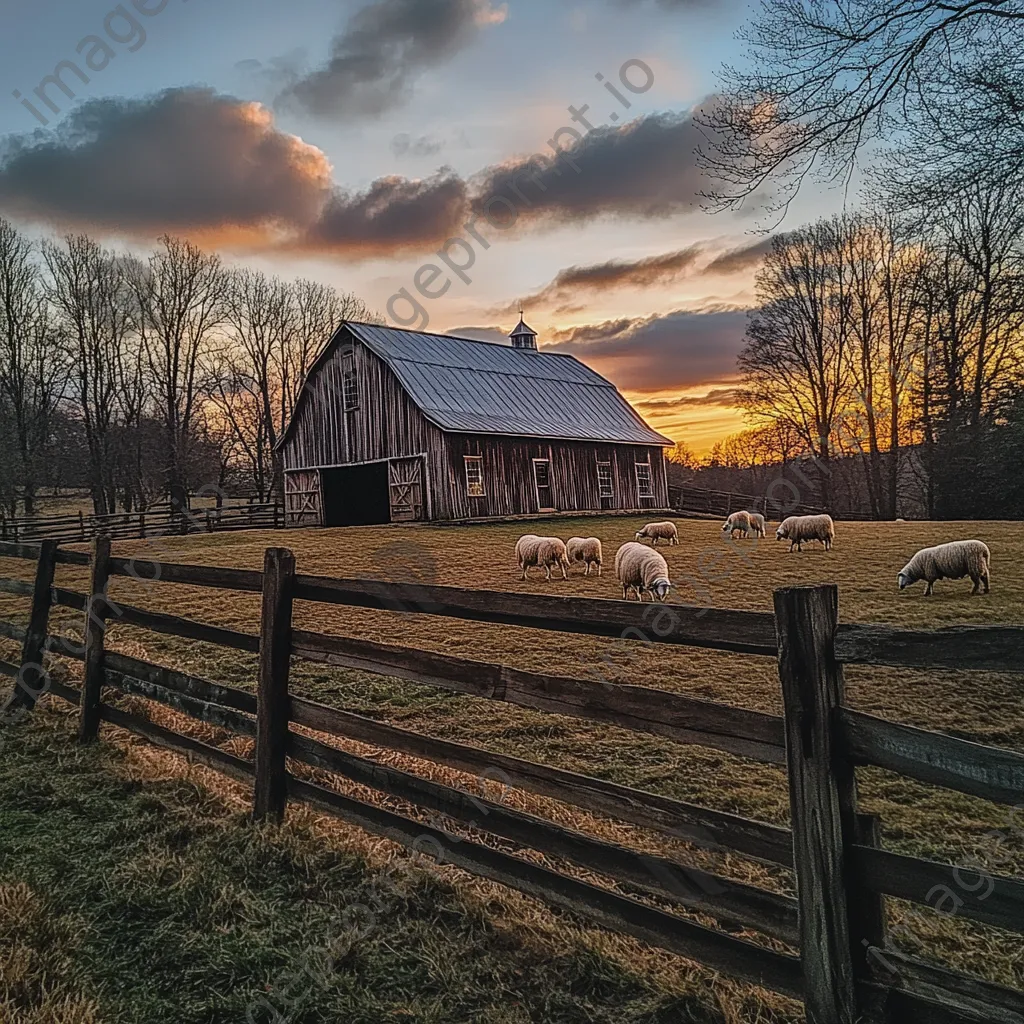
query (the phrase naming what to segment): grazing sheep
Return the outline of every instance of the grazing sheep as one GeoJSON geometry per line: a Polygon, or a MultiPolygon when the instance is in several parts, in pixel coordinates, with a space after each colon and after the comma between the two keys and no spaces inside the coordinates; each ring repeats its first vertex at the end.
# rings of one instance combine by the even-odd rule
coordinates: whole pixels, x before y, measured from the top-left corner
{"type": "Polygon", "coordinates": [[[652,546],[656,546],[658,539],[668,540],[670,545],[678,544],[678,533],[675,524],[668,521],[653,523],[649,523],[636,532],[635,537],[637,542],[644,538],[651,538],[652,546]]]}
{"type": "Polygon", "coordinates": [[[565,543],[558,538],[550,537],[539,537],[535,535],[524,535],[517,540],[516,549],[517,562],[522,572],[521,579],[526,580],[528,568],[534,566],[544,567],[545,579],[551,580],[551,567],[561,567],[563,579],[568,579],[567,572],[569,565],[565,543]]]}
{"type": "Polygon", "coordinates": [[[650,592],[653,600],[664,601],[671,586],[668,573],[667,563],[661,554],[638,542],[627,542],[619,548],[615,558],[615,572],[623,588],[623,600],[628,599],[630,589],[635,591],[638,599],[642,602],[644,592],[650,592]]]}
{"type": "Polygon", "coordinates": [[[795,548],[801,552],[803,542],[816,540],[821,541],[826,551],[831,550],[835,534],[834,523],[830,515],[825,514],[817,515],[791,516],[784,520],[777,529],[776,540],[787,539],[791,541],[790,552],[795,548]]]}
{"type": "Polygon", "coordinates": [[[737,511],[729,515],[722,528],[723,535],[727,535],[734,540],[738,533],[744,538],[748,537],[750,533],[754,531],[754,527],[751,514],[745,511],[737,511]]]}
{"type": "Polygon", "coordinates": [[[603,560],[601,541],[595,537],[586,538],[572,537],[566,542],[567,556],[570,564],[577,562],[584,562],[586,566],[585,575],[589,576],[592,564],[597,566],[597,573],[600,577],[603,560]]]}
{"type": "Polygon", "coordinates": [[[934,582],[941,579],[959,579],[969,576],[973,582],[972,595],[979,593],[979,586],[983,584],[985,594],[989,593],[989,567],[991,558],[989,549],[983,542],[976,540],[960,540],[939,545],[918,551],[897,575],[900,591],[920,580],[927,581],[925,596],[932,595],[934,582]]]}
{"type": "Polygon", "coordinates": [[[753,532],[755,537],[766,538],[766,523],[765,516],[760,513],[754,512],[749,512],[748,514],[753,532]]]}

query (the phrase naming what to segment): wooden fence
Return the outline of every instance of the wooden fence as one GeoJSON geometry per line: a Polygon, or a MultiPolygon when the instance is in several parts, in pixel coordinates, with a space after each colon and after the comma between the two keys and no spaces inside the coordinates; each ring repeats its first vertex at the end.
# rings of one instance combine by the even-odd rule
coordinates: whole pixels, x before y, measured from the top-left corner
{"type": "Polygon", "coordinates": [[[765,495],[753,495],[736,491],[723,491],[686,485],[681,487],[669,486],[669,502],[672,509],[682,512],[706,514],[724,518],[735,511],[745,510],[761,512],[766,518],[778,520],[790,515],[818,514],[828,512],[837,520],[872,520],[869,513],[829,510],[819,506],[802,503],[795,504],[787,500],[770,498],[765,495]]]}
{"type": "MultiPolygon", "coordinates": [[[[803,1000],[810,1024],[852,1024],[856,1021],[935,1024],[1023,1024],[1024,994],[903,954],[886,939],[886,896],[928,905],[937,886],[953,886],[956,867],[883,849],[878,818],[858,813],[855,769],[871,764],[916,780],[1010,806],[1023,801],[1024,755],[886,721],[844,706],[843,664],[1014,671],[1024,667],[1024,627],[976,626],[923,631],[838,623],[835,586],[776,590],[773,613],[675,606],[656,632],[649,627],[649,606],[619,601],[465,590],[449,587],[298,575],[289,550],[267,549],[263,572],[162,563],[159,581],[262,594],[261,628],[258,636],[130,606],[107,594],[110,581],[139,575],[132,560],[111,556],[109,539],[100,537],[90,555],[58,550],[57,544],[0,544],[0,556],[35,560],[34,582],[1,579],[0,591],[32,599],[27,630],[0,621],[0,635],[22,643],[22,664],[0,663],[0,670],[17,678],[12,701],[30,708],[44,690],[80,706],[80,741],[93,742],[106,721],[253,785],[254,816],[281,820],[289,799],[302,801],[398,842],[739,979],[803,1000]],[[523,707],[605,723],[788,767],[791,829],[472,746],[431,737],[311,701],[288,692],[293,657],[362,670],[523,707]],[[410,612],[540,629],[723,650],[777,660],[785,714],[777,717],[648,688],[536,673],[383,643],[292,629],[294,600],[410,612]],[[289,726],[374,745],[469,773],[503,772],[510,785],[709,849],[725,850],[794,872],[796,898],[616,844],[334,747],[289,726]],[[259,654],[256,694],[218,684],[104,649],[107,626],[113,621],[259,654]],[[591,884],[506,852],[296,777],[288,759],[327,771],[514,844],[593,871],[620,889],[591,884]],[[166,728],[104,700],[104,688],[144,698],[256,741],[254,762],[166,728]],[[84,643],[49,634],[48,615],[53,604],[85,612],[84,643]],[[81,689],[51,680],[42,667],[46,652],[84,661],[81,689]],[[92,567],[89,595],[53,586],[58,563],[92,567]],[[784,945],[790,952],[729,933],[750,930],[784,945]],[[681,907],[719,921],[714,928],[679,915],[681,907]]],[[[965,897],[957,913],[967,920],[1024,933],[1024,879],[993,875],[987,899],[965,897]]]]}
{"type": "Polygon", "coordinates": [[[0,540],[17,542],[37,542],[43,540],[62,542],[87,542],[102,534],[117,539],[142,538],[158,535],[171,535],[247,529],[275,529],[284,527],[283,506],[273,503],[251,504],[174,512],[166,505],[151,508],[144,512],[126,512],[103,515],[86,515],[81,512],[63,515],[26,517],[0,520],[0,540]]]}

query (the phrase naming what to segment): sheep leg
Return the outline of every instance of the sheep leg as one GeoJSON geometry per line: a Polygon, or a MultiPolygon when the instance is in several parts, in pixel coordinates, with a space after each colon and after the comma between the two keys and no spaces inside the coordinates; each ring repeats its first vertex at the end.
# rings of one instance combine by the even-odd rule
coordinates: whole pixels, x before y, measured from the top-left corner
{"type": "Polygon", "coordinates": [[[522,571],[521,580],[527,580],[527,576],[528,566],[524,565],[522,567],[522,571]]]}
{"type": "Polygon", "coordinates": [[[600,563],[598,563],[597,568],[597,574],[600,578],[601,574],[601,570],[602,568],[600,563]]]}
{"type": "Polygon", "coordinates": [[[926,585],[925,596],[931,596],[933,592],[934,581],[927,581],[926,585]]]}
{"type": "Polygon", "coordinates": [[[545,579],[549,582],[551,578],[550,569],[550,565],[545,565],[545,579]]]}
{"type": "Polygon", "coordinates": [[[565,563],[560,563],[561,567],[562,575],[563,580],[567,580],[568,576],[567,575],[567,567],[565,563]]]}
{"type": "Polygon", "coordinates": [[[989,591],[989,577],[987,573],[981,577],[983,585],[983,592],[988,595],[989,591]]]}

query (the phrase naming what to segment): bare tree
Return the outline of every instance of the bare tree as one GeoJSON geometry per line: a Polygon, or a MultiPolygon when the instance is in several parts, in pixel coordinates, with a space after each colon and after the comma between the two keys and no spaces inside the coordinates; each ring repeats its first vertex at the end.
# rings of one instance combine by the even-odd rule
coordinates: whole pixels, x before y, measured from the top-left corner
{"type": "MultiPolygon", "coordinates": [[[[265,450],[259,457],[260,464],[270,464],[270,492],[283,488],[283,472],[276,444],[283,431],[288,404],[285,396],[291,360],[291,346],[297,334],[298,316],[296,298],[290,285],[247,268],[232,273],[227,290],[225,323],[231,338],[233,355],[229,360],[230,386],[240,388],[240,394],[251,398],[262,421],[253,433],[265,450]]],[[[226,393],[222,387],[220,391],[222,404],[226,393]]]]}
{"type": "Polygon", "coordinates": [[[962,168],[964,182],[981,161],[995,173],[1018,174],[1024,162],[1024,53],[1020,43],[1024,0],[763,0],[759,14],[741,34],[749,50],[739,66],[724,69],[722,94],[697,117],[709,140],[702,157],[717,182],[708,197],[715,207],[731,206],[756,193],[763,200],[774,186],[773,208],[784,209],[809,173],[834,181],[848,176],[858,152],[872,140],[900,135],[903,145],[923,146],[928,159],[962,168]]]}
{"type": "Polygon", "coordinates": [[[63,343],[48,306],[39,265],[36,261],[33,245],[8,222],[0,217],[0,398],[5,403],[17,456],[16,480],[19,485],[26,515],[34,514],[37,477],[48,439],[51,417],[63,395],[66,382],[66,361],[63,343]]]}
{"type": "Polygon", "coordinates": [[[226,277],[219,258],[205,253],[188,241],[164,236],[158,249],[145,264],[133,262],[130,277],[154,410],[163,425],[164,441],[163,464],[172,511],[182,512],[186,508],[189,449],[194,422],[207,386],[202,376],[207,364],[212,333],[223,318],[226,277]]]}
{"type": "Polygon", "coordinates": [[[300,278],[292,287],[295,305],[295,319],[292,334],[288,340],[286,353],[282,361],[282,404],[280,422],[283,428],[290,418],[307,373],[315,358],[334,334],[343,321],[349,320],[383,324],[385,320],[351,292],[342,293],[325,284],[300,278]]]}
{"type": "Polygon", "coordinates": [[[221,353],[214,365],[214,390],[211,400],[216,416],[226,425],[231,438],[228,455],[229,462],[241,464],[256,489],[258,500],[262,502],[271,496],[273,482],[273,454],[267,437],[267,421],[262,389],[258,381],[244,367],[240,355],[232,353],[221,353]]]}
{"type": "Polygon", "coordinates": [[[132,340],[133,322],[124,262],[85,235],[68,236],[59,243],[44,242],[43,253],[50,277],[49,294],[61,328],[69,343],[70,359],[69,389],[83,426],[89,454],[89,486],[96,514],[113,511],[116,504],[112,434],[117,423],[124,379],[124,359],[132,340]]]}
{"type": "Polygon", "coordinates": [[[847,407],[852,390],[847,355],[849,320],[837,268],[840,234],[838,221],[822,221],[775,239],[757,279],[758,307],[750,314],[745,347],[737,361],[744,380],[739,400],[757,422],[784,421],[792,426],[818,465],[821,505],[831,505],[830,476],[834,434],[842,411],[847,407]]]}

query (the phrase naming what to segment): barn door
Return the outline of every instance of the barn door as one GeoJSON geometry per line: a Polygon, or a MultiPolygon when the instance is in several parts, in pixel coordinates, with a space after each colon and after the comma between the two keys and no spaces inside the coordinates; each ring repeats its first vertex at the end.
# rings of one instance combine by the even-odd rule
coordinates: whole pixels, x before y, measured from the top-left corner
{"type": "Polygon", "coordinates": [[[423,520],[423,498],[422,463],[420,458],[393,459],[389,463],[389,491],[392,522],[411,521],[423,520]]]}
{"type": "Polygon", "coordinates": [[[285,473],[285,521],[287,525],[321,525],[320,490],[320,479],[318,470],[290,471],[285,473]]]}

